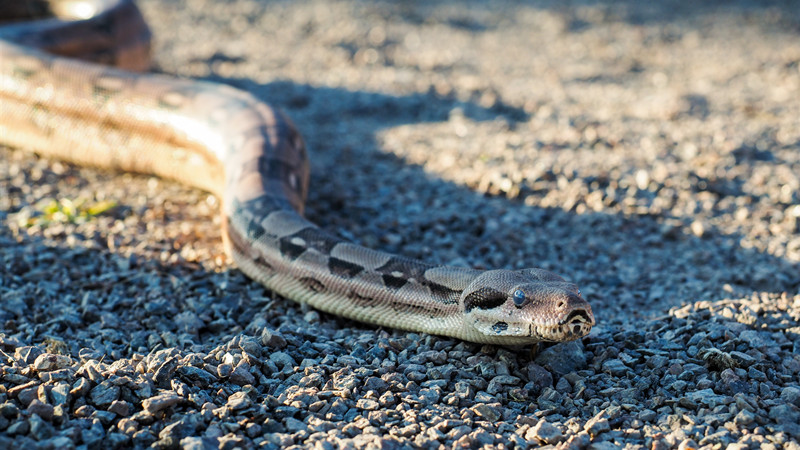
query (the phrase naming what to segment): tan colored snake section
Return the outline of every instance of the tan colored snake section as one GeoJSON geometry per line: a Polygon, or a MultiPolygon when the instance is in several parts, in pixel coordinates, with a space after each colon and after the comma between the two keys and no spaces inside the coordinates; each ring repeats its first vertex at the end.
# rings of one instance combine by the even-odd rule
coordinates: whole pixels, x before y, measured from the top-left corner
{"type": "Polygon", "coordinates": [[[159,175],[209,191],[221,198],[226,248],[242,271],[270,289],[286,297],[330,313],[376,325],[449,336],[481,343],[516,344],[579,339],[595,325],[592,310],[576,286],[542,269],[476,271],[472,269],[434,265],[361,247],[324,231],[301,216],[309,179],[308,159],[302,138],[285,115],[245,93],[224,85],[119,70],[145,70],[149,65],[150,32],[135,4],[129,0],[66,0],[49,2],[49,12],[62,17],[0,25],[0,143],[84,165],[159,175]],[[111,68],[82,60],[116,65],[111,68]]]}

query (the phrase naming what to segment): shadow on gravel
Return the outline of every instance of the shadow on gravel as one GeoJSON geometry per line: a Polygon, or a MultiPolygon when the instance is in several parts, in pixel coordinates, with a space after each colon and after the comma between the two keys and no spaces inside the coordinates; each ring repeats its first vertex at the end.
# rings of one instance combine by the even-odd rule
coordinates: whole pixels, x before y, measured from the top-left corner
{"type": "MultiPolygon", "coordinates": [[[[800,288],[800,266],[784,259],[740,246],[741,234],[727,235],[710,227],[699,238],[689,229],[694,217],[673,218],[653,215],[622,216],[602,213],[577,214],[558,208],[530,207],[519,200],[485,194],[477,196],[472,188],[445,181],[393,154],[383,152],[374,138],[384,129],[398,125],[447,120],[449,111],[459,107],[474,121],[503,119],[513,128],[516,121],[525,121],[525,111],[503,104],[491,109],[430,94],[401,97],[328,88],[318,88],[281,82],[258,86],[247,80],[219,80],[255,93],[262,99],[272,99],[294,117],[308,144],[312,159],[320,152],[343,152],[334,142],[319,139],[316,133],[319,124],[333,120],[345,122],[360,134],[354,139],[361,144],[365,158],[379,158],[392,168],[379,174],[386,193],[403,191],[409,169],[431,197],[453,198],[464,203],[457,209],[481,212],[470,215],[481,223],[463,224],[481,234],[457,243],[453,251],[460,255],[476,254],[474,248],[486,241],[506,239],[522,243],[515,260],[497,261],[504,267],[543,267],[561,274],[581,285],[598,308],[613,311],[620,308],[635,316],[651,316],[687,302],[718,299],[722,296],[749,295],[752,291],[791,292],[800,288]],[[520,217],[537,228],[521,231],[509,228],[487,232],[493,219],[509,215],[520,217]],[[594,230],[604,230],[601,236],[594,230]]],[[[311,209],[322,212],[322,217],[309,217],[321,225],[341,223],[336,217],[359,217],[350,209],[347,192],[328,192],[323,189],[313,192],[311,209]]],[[[382,249],[403,254],[403,245],[386,244],[382,249]]],[[[722,198],[728,192],[717,185],[706,188],[722,198]]],[[[312,192],[317,178],[328,176],[318,170],[312,173],[312,192]]],[[[748,195],[739,188],[732,195],[748,195]]],[[[414,230],[389,230],[403,234],[414,230]]],[[[342,169],[337,165],[323,171],[342,169]]],[[[419,236],[408,236],[407,243],[419,236]]]]}
{"type": "MultiPolygon", "coordinates": [[[[665,314],[669,308],[698,301],[749,295],[753,291],[778,292],[796,290],[800,284],[798,265],[739,245],[740,236],[723,234],[711,228],[700,238],[691,235],[684,226],[667,225],[662,216],[622,216],[596,213],[578,214],[558,208],[540,208],[498,196],[478,195],[469,188],[442,180],[394,155],[382,153],[374,137],[385,128],[402,124],[447,120],[449,112],[458,107],[475,122],[503,117],[511,124],[528,119],[523,110],[500,102],[488,109],[471,102],[439,97],[432,93],[405,97],[279,82],[261,85],[248,80],[208,78],[242,88],[285,109],[295,120],[313,155],[325,150],[336,161],[350,145],[335,139],[340,126],[359,133],[346,139],[360,143],[352,158],[377,158],[392,169],[378,173],[387,195],[404,190],[409,173],[422,187],[422,213],[430,208],[430,199],[445,198],[455,203],[455,210],[481,211],[464,218],[455,213],[450,219],[452,225],[468,230],[456,239],[445,239],[448,253],[486,259],[506,268],[541,267],[554,271],[579,284],[594,307],[601,323],[623,312],[633,320],[665,314]],[[502,254],[493,260],[491,254],[500,241],[518,244],[516,254],[502,254]],[[525,231],[491,224],[499,218],[526,224],[525,231]]],[[[37,330],[31,330],[39,336],[61,333],[71,326],[88,321],[101,328],[133,329],[127,337],[132,348],[149,347],[179,330],[202,326],[202,334],[231,335],[241,331],[260,313],[277,329],[285,313],[271,314],[263,289],[237,271],[227,275],[238,282],[223,286],[205,279],[208,273],[196,265],[182,262],[134,261],[95,249],[51,248],[33,238],[26,251],[32,259],[39,252],[51,254],[50,269],[36,268],[22,258],[4,266],[3,278],[29,282],[26,288],[4,294],[0,320],[13,335],[14,316],[32,308],[37,309],[37,330]],[[128,274],[99,274],[96,280],[77,280],[71,286],[47,285],[56,273],[65,273],[94,259],[109,259],[128,274]],[[74,295],[73,309],[54,311],[31,304],[32,299],[74,295]],[[111,312],[120,313],[134,325],[123,323],[111,312]],[[112,289],[124,289],[117,295],[106,295],[112,289]],[[238,330],[227,327],[231,321],[240,325],[238,330]],[[200,315],[204,323],[192,322],[200,315]],[[183,314],[195,310],[196,316],[183,314]]],[[[338,163],[323,171],[318,164],[312,174],[311,220],[335,231],[347,228],[347,223],[365,215],[348,203],[348,192],[318,188],[333,183],[329,171],[340,170],[338,163]]],[[[423,218],[414,222],[419,229],[396,229],[405,241],[380,240],[380,249],[403,254],[403,243],[428,239],[426,232],[438,225],[423,218]]],[[[75,342],[70,345],[115,351],[116,346],[105,343],[99,334],[95,343],[75,342]]],[[[437,259],[437,242],[431,241],[431,255],[408,255],[437,259]]]]}
{"type": "MultiPolygon", "coordinates": [[[[708,226],[697,238],[690,229],[694,217],[627,216],[592,213],[577,214],[558,208],[529,207],[517,200],[475,194],[472,188],[444,181],[394,155],[382,151],[376,137],[382,131],[398,125],[445,121],[456,107],[471,121],[504,120],[511,128],[530,119],[526,111],[500,99],[490,108],[481,107],[478,97],[466,101],[437,95],[434,91],[402,97],[385,94],[297,84],[287,81],[259,84],[249,79],[233,79],[211,75],[207,80],[236,86],[286,110],[297,124],[314,158],[322,152],[331,153],[335,166],[315,165],[312,173],[311,220],[335,230],[347,229],[346,220],[357,220],[360,212],[348,201],[348,187],[330,181],[326,172],[343,170],[341,158],[362,166],[362,158],[382,160],[391,170],[374,173],[385,187],[378,195],[389,195],[404,190],[409,172],[431,196],[457,200],[458,208],[481,211],[469,219],[452,217],[453,223],[473,231],[473,236],[457,238],[448,253],[478,256],[488,254],[493,245],[485,242],[507,240],[521,243],[514,260],[497,260],[499,267],[535,266],[550,269],[580,284],[601,316],[615,317],[620,310],[635,318],[656,316],[675,306],[691,302],[749,295],[752,291],[793,292],[800,288],[800,265],[740,245],[741,235],[724,233],[708,226]],[[518,230],[499,228],[490,233],[493,219],[506,216],[517,216],[536,228],[526,229],[522,240],[518,230]]],[[[754,14],[754,22],[767,26],[800,31],[800,1],[697,2],[678,0],[643,5],[635,1],[585,0],[567,3],[547,1],[502,6],[510,10],[545,9],[563,17],[566,32],[577,33],[596,24],[621,21],[633,24],[670,23],[701,30],[705,20],[717,21],[754,14]]],[[[387,2],[372,11],[373,15],[389,14],[415,24],[439,22],[464,32],[479,34],[496,27],[481,13],[499,6],[475,0],[464,2],[435,0],[424,5],[387,2]],[[420,13],[433,12],[432,18],[420,13]]],[[[715,184],[699,179],[689,181],[692,187],[708,184],[704,189],[722,198],[749,195],[741,191],[741,179],[721,180],[715,184]]],[[[704,119],[710,114],[708,100],[698,94],[684,98],[689,106],[687,115],[704,119]]],[[[425,230],[396,229],[406,242],[426,238],[425,230]]],[[[212,70],[216,63],[237,59],[217,53],[205,61],[212,70]]],[[[743,148],[735,156],[763,161],[766,156],[743,148]]],[[[382,240],[381,249],[402,254],[404,245],[382,240]]],[[[587,78],[576,82],[606,82],[610,80],[587,78]]],[[[436,259],[437,246],[433,241],[431,256],[436,259]]],[[[433,219],[427,227],[437,227],[433,219]]],[[[669,25],[662,30],[669,35],[669,25]]]]}
{"type": "MultiPolygon", "coordinates": [[[[503,255],[493,263],[499,267],[541,267],[554,271],[579,284],[594,305],[601,319],[613,317],[622,311],[633,319],[650,318],[666,313],[669,308],[692,302],[750,295],[753,291],[792,292],[800,288],[800,265],[739,245],[741,235],[727,235],[712,228],[706,229],[700,238],[693,235],[690,227],[694,217],[670,218],[652,215],[625,216],[600,213],[577,214],[558,208],[531,207],[518,200],[484,194],[477,196],[472,188],[445,181],[395,155],[382,151],[375,138],[383,129],[405,124],[446,121],[451,111],[457,108],[474,121],[504,120],[511,128],[529,118],[523,109],[498,101],[492,108],[485,108],[472,101],[466,102],[439,96],[432,92],[402,97],[372,92],[362,92],[281,82],[258,84],[246,79],[226,79],[212,76],[208,80],[233,85],[281,107],[295,120],[308,145],[312,160],[326,151],[331,167],[316,165],[312,175],[309,219],[332,230],[348,229],[348,221],[370,219],[349,202],[348,185],[329,181],[330,173],[342,170],[351,163],[369,170],[369,160],[377,158],[390,169],[376,174],[384,187],[377,195],[389,195],[406,190],[408,176],[418,181],[424,196],[420,211],[429,211],[431,198],[453,199],[459,205],[454,210],[481,211],[466,218],[455,216],[448,218],[455,227],[471,230],[470,235],[443,241],[453,255],[491,255],[492,242],[519,242],[519,254],[503,255]],[[517,217],[534,229],[494,228],[491,222],[500,217],[517,217]],[[346,139],[339,132],[358,133],[346,139]],[[358,143],[359,149],[351,148],[353,140],[358,143]]],[[[430,238],[425,232],[437,226],[437,221],[415,218],[420,230],[394,229],[405,240],[394,245],[389,239],[381,239],[380,249],[402,254],[407,243],[430,238]]],[[[410,256],[437,259],[436,241],[430,242],[431,254],[410,256]]]]}
{"type": "MultiPolygon", "coordinates": [[[[81,355],[84,359],[110,357],[114,360],[130,356],[134,352],[144,353],[166,347],[186,349],[215,343],[242,331],[230,323],[247,323],[266,301],[258,301],[263,297],[243,292],[237,287],[230,288],[198,265],[182,260],[170,263],[139,257],[124,257],[106,249],[58,246],[46,243],[41,237],[30,237],[17,244],[0,234],[0,242],[15,246],[12,254],[0,256],[0,300],[0,335],[24,335],[23,345],[44,343],[66,354],[81,355]],[[97,274],[86,268],[103,268],[97,274]]],[[[95,235],[97,247],[103,247],[105,240],[95,235]]],[[[232,278],[245,277],[239,272],[232,274],[232,278]]]]}
{"type": "Polygon", "coordinates": [[[699,2],[688,0],[673,0],[643,3],[636,0],[581,0],[564,2],[545,0],[512,5],[492,3],[476,0],[463,1],[443,0],[426,1],[424,8],[412,1],[408,6],[403,2],[384,2],[384,11],[392,11],[392,17],[400,17],[407,22],[417,25],[430,21],[430,17],[419,11],[437,11],[449,5],[458,9],[458,13],[442,22],[455,29],[475,33],[491,30],[494,26],[483,20],[481,13],[487,11],[495,11],[499,8],[527,8],[541,10],[549,10],[564,17],[567,32],[580,32],[598,22],[620,21],[635,25],[678,22],[688,20],[708,20],[719,21],[729,17],[753,14],[763,15],[766,20],[761,22],[766,26],[775,26],[800,32],[800,1],[792,0],[744,0],[733,2],[722,0],[699,2]]]}

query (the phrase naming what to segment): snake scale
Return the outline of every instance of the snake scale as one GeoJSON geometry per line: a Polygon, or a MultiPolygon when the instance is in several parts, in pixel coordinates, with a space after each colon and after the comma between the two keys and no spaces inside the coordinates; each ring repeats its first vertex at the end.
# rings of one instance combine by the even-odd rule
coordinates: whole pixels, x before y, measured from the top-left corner
{"type": "Polygon", "coordinates": [[[133,0],[0,1],[0,85],[0,144],[83,165],[158,175],[209,191],[221,200],[226,250],[243,272],[276,293],[326,312],[375,325],[448,336],[479,343],[514,344],[574,340],[586,335],[594,324],[593,312],[575,285],[550,272],[540,269],[482,271],[427,263],[358,246],[323,230],[301,216],[309,179],[309,165],[303,140],[287,116],[246,93],[224,85],[139,72],[149,68],[150,32],[133,0]]]}

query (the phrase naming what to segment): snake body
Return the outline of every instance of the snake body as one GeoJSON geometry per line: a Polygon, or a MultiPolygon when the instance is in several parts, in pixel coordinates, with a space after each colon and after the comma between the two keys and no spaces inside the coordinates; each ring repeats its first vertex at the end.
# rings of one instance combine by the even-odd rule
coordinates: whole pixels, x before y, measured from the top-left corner
{"type": "Polygon", "coordinates": [[[60,0],[46,6],[57,18],[7,23],[0,27],[0,144],[31,151],[83,165],[157,175],[210,191],[221,200],[226,250],[241,270],[274,292],[323,311],[375,325],[448,336],[481,343],[512,344],[573,340],[586,335],[594,324],[594,314],[576,286],[543,269],[485,271],[435,265],[358,246],[323,230],[301,216],[309,179],[309,166],[304,142],[287,116],[242,91],[223,85],[134,72],[148,69],[150,32],[132,0],[60,0]]]}

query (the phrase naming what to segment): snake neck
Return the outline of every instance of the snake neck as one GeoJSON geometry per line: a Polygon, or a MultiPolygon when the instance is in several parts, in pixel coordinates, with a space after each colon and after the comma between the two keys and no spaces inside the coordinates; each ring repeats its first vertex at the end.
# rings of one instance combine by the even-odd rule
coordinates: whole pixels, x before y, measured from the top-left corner
{"type": "Polygon", "coordinates": [[[462,292],[480,272],[472,269],[431,265],[424,262],[369,249],[343,240],[317,227],[292,210],[280,208],[286,202],[267,197],[244,203],[230,209],[226,230],[233,257],[244,272],[284,296],[306,303],[320,310],[356,320],[383,326],[457,337],[466,335],[463,317],[462,292]]]}

